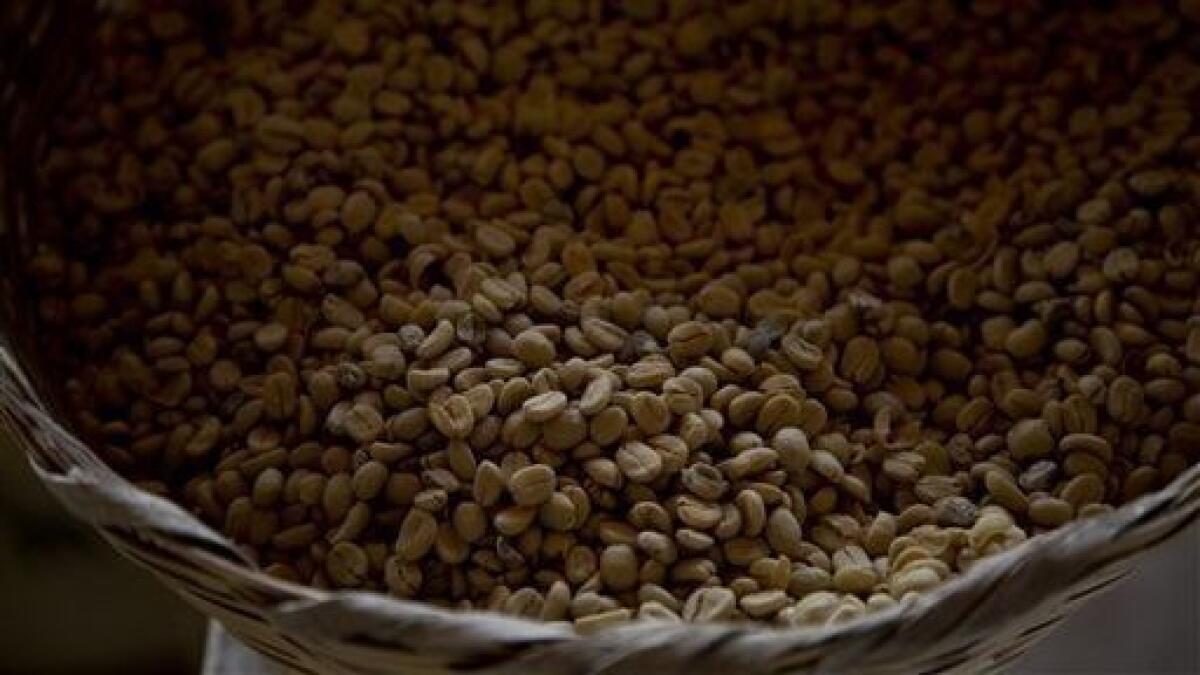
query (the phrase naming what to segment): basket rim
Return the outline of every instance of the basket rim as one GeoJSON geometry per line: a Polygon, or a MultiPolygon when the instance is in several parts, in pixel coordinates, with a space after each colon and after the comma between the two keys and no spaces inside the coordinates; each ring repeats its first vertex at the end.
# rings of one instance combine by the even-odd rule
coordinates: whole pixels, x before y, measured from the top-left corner
{"type": "MultiPolygon", "coordinates": [[[[1012,548],[982,559],[963,573],[955,574],[929,591],[925,591],[914,598],[863,616],[847,624],[832,626],[784,626],[756,620],[737,622],[682,623],[685,627],[722,626],[744,630],[750,628],[767,634],[799,632],[823,640],[845,633],[854,633],[868,626],[875,627],[902,619],[914,619],[913,612],[923,613],[949,596],[997,572],[1009,569],[1039,550],[1050,550],[1069,540],[1073,545],[1100,540],[1101,535],[1120,536],[1120,530],[1131,521],[1127,516],[1159,507],[1171,500],[1172,488],[1200,482],[1200,464],[1195,464],[1165,487],[1109,512],[1089,519],[1072,521],[1053,530],[1037,534],[1012,548]]],[[[495,610],[445,608],[415,599],[396,598],[380,591],[343,589],[339,590],[322,589],[274,577],[251,565],[236,565],[207,551],[197,550],[195,555],[223,568],[231,575],[294,596],[293,602],[330,602],[342,597],[366,594],[406,605],[415,605],[451,615],[499,617],[522,625],[544,627],[552,623],[516,617],[495,610]]],[[[595,636],[573,633],[568,639],[585,640],[595,636]]],[[[658,625],[654,622],[646,621],[630,625],[658,625]]],[[[196,522],[208,529],[213,529],[197,518],[196,522]]],[[[155,498],[174,504],[171,500],[156,496],[155,498]]],[[[1136,549],[1133,554],[1140,553],[1147,549],[1136,549]]]]}
{"type": "MultiPolygon", "coordinates": [[[[486,624],[485,634],[504,642],[516,636],[528,643],[611,646],[615,640],[636,640],[652,633],[682,639],[699,634],[731,636],[753,643],[763,656],[776,652],[829,648],[840,643],[881,639],[906,627],[933,621],[942,605],[984,587],[995,588],[1040,561],[1049,561],[1060,571],[1073,568],[1075,579],[1130,557],[1182,529],[1200,513],[1200,464],[1194,465],[1163,488],[1106,513],[1039,534],[1006,551],[986,558],[921,595],[838,626],[781,626],[758,621],[697,624],[642,621],[589,635],[577,634],[572,627],[506,615],[493,610],[447,608],[367,590],[326,590],[271,577],[240,553],[231,541],[174,501],[139,489],[104,463],[74,432],[63,426],[30,385],[21,363],[4,347],[0,325],[0,428],[26,427],[41,442],[19,444],[39,478],[82,520],[99,529],[130,532],[142,543],[214,572],[231,585],[252,590],[274,600],[260,605],[270,622],[304,632],[302,617],[329,607],[345,613],[364,609],[381,614],[411,615],[415,612],[455,630],[471,632],[486,624]],[[154,509],[146,522],[106,522],[79,502],[80,495],[120,500],[126,508],[154,509]],[[1129,534],[1156,524],[1169,526],[1164,533],[1133,542],[1129,534]],[[43,451],[47,445],[64,445],[50,457],[43,451]],[[161,514],[168,514],[172,527],[165,527],[161,514]],[[1107,544],[1114,550],[1097,557],[1107,544]],[[188,532],[172,531],[182,523],[188,532]]],[[[1069,590],[1071,580],[1053,584],[1041,602],[1027,603],[1026,613],[1069,590]]],[[[1005,617],[992,617],[977,627],[1003,625],[1005,617]]]]}

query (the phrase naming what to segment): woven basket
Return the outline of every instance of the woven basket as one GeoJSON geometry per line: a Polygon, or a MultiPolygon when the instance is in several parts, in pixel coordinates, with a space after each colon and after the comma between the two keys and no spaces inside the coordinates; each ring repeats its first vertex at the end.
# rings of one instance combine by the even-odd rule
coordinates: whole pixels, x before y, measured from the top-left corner
{"type": "Polygon", "coordinates": [[[1121,578],[1137,554],[1185,528],[1200,512],[1200,467],[1194,467],[1166,488],[1102,517],[1072,524],[989,559],[923,597],[842,627],[822,629],[784,629],[754,625],[695,625],[642,623],[582,638],[571,630],[489,613],[446,611],[373,593],[327,592],[274,580],[253,567],[231,543],[171,502],[139,491],[108,468],[60,421],[67,419],[56,408],[51,365],[38,361],[36,334],[17,262],[27,254],[39,222],[30,168],[38,157],[39,124],[59,101],[98,4],[87,0],[8,0],[0,5],[0,326],[0,435],[10,436],[28,456],[39,478],[77,517],[95,527],[118,550],[156,575],[200,611],[213,617],[249,646],[303,673],[404,673],[479,670],[561,673],[608,672],[851,672],[867,674],[999,670],[1084,600],[1121,578]]]}

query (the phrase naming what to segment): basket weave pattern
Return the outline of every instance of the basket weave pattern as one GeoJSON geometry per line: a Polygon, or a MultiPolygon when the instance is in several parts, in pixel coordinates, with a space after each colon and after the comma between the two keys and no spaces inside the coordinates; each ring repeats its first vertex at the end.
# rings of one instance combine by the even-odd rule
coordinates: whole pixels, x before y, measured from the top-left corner
{"type": "Polygon", "coordinates": [[[1069,525],[988,560],[915,602],[894,607],[847,626],[824,629],[780,629],[766,626],[637,624],[589,637],[577,637],[570,629],[481,612],[451,612],[370,593],[326,592],[277,581],[256,570],[228,541],[171,502],[140,492],[107,467],[62,423],[34,350],[34,331],[22,289],[19,262],[28,251],[39,219],[31,197],[40,123],[55,107],[98,3],[82,0],[42,1],[10,0],[0,5],[0,301],[0,435],[10,437],[29,458],[42,482],[79,518],[99,530],[115,548],[149,570],[205,614],[216,618],[245,643],[303,673],[441,672],[485,668],[501,672],[583,673],[588,672],[851,672],[868,674],[999,670],[1084,600],[1122,577],[1135,554],[1183,529],[1200,514],[1200,467],[1194,467],[1167,488],[1102,517],[1069,525]]]}

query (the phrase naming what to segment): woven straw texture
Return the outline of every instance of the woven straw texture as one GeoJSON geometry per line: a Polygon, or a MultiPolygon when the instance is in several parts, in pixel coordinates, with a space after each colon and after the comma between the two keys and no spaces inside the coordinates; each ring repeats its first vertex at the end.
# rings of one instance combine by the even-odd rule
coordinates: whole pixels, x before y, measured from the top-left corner
{"type": "Polygon", "coordinates": [[[0,5],[0,315],[0,433],[11,437],[29,458],[42,481],[79,518],[99,530],[114,547],[144,567],[247,644],[303,673],[398,673],[477,671],[536,673],[715,673],[820,672],[889,673],[998,671],[1081,602],[1121,578],[1137,554],[1182,530],[1200,514],[1200,467],[1194,467],[1168,487],[1106,516],[1072,524],[993,558],[919,599],[838,628],[786,630],[763,626],[638,624],[588,637],[577,637],[570,629],[480,612],[450,612],[373,593],[326,592],[277,581],[255,570],[227,540],[172,503],[138,491],[104,465],[60,420],[49,378],[39,362],[17,262],[27,251],[38,220],[30,183],[38,149],[39,123],[55,108],[98,4],[84,0],[10,0],[0,5]]]}

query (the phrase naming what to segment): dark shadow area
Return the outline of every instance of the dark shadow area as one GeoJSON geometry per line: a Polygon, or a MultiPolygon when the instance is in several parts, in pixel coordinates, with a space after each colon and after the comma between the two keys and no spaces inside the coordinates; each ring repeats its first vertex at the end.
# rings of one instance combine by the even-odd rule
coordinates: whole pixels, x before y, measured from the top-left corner
{"type": "Polygon", "coordinates": [[[203,619],[143,571],[121,558],[95,534],[73,520],[41,487],[20,454],[0,437],[0,674],[41,675],[172,675],[198,673],[204,624],[203,619]]]}

